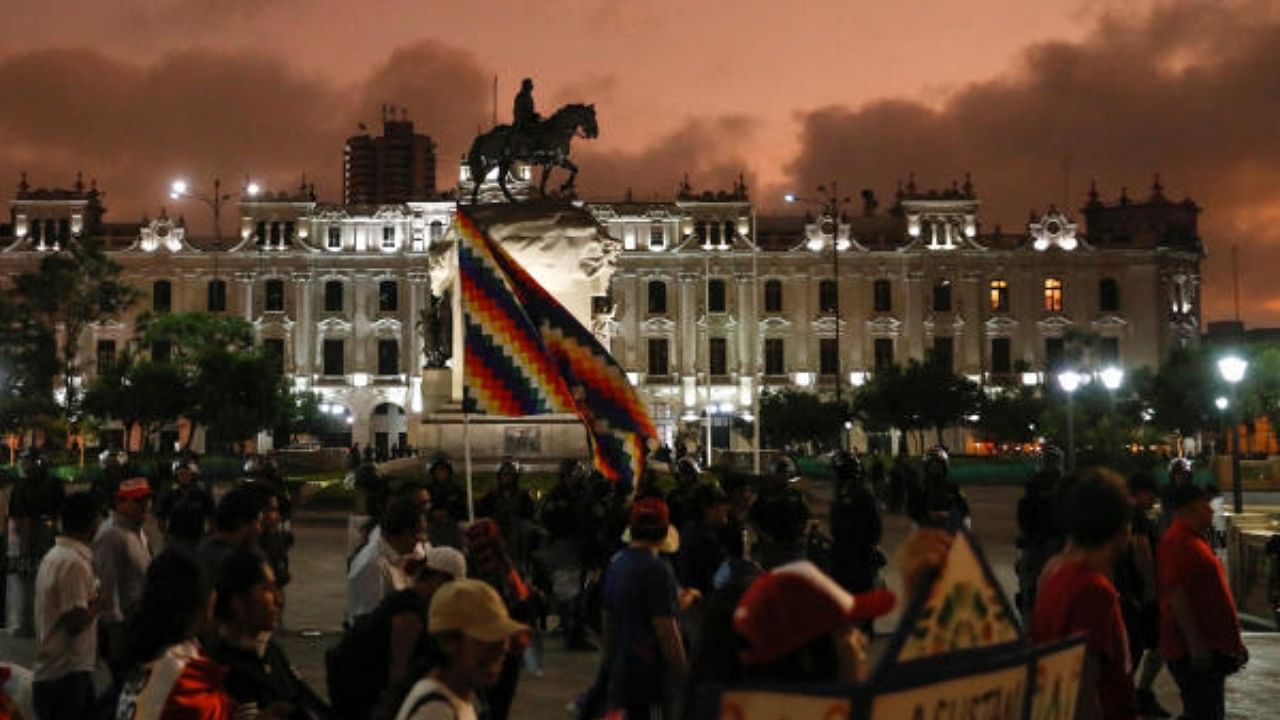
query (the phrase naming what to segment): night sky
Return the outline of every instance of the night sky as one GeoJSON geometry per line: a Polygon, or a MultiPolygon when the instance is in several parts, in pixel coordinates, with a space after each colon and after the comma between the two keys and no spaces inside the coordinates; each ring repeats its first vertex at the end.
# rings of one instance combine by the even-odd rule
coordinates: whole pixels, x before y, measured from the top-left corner
{"type": "Polygon", "coordinates": [[[1240,244],[1243,318],[1251,324],[1280,325],[1280,136],[1280,2],[1047,0],[791,0],[505,0],[0,0],[0,191],[8,192],[24,168],[35,186],[70,185],[78,169],[99,180],[115,221],[135,220],[166,205],[204,231],[208,211],[167,200],[167,181],[180,174],[201,185],[217,174],[236,185],[247,173],[272,188],[294,188],[304,172],[326,201],[341,198],[341,143],[362,121],[375,128],[381,104],[401,106],[439,144],[438,183],[453,186],[457,159],[476,132],[490,124],[494,76],[498,79],[498,115],[505,123],[521,77],[532,76],[540,112],[574,100],[596,103],[602,137],[575,146],[584,197],[670,198],[686,171],[696,189],[725,188],[742,171],[763,211],[777,210],[780,193],[836,179],[854,195],[866,186],[888,201],[898,180],[914,172],[919,186],[943,188],[970,171],[982,200],[984,226],[1021,231],[1031,208],[1080,207],[1092,178],[1105,200],[1146,197],[1157,171],[1171,200],[1191,196],[1205,209],[1200,229],[1207,241],[1206,320],[1231,316],[1230,245],[1240,244]]]}

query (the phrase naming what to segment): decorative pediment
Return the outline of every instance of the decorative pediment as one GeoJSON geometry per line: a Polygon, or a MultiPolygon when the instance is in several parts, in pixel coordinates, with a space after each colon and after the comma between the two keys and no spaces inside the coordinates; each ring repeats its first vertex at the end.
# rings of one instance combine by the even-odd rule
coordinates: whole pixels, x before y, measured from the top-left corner
{"type": "Polygon", "coordinates": [[[1094,328],[1098,330],[1117,329],[1122,329],[1128,326],[1129,322],[1124,318],[1118,315],[1110,314],[1099,317],[1092,322],[1094,328]]]}
{"type": "Polygon", "coordinates": [[[376,220],[389,221],[408,220],[412,217],[412,213],[407,206],[398,204],[379,206],[377,210],[372,214],[372,218],[376,220]]]}
{"type": "Polygon", "coordinates": [[[350,334],[352,330],[352,323],[342,318],[336,317],[328,317],[318,322],[317,326],[320,331],[319,335],[324,335],[333,336],[350,334]]]}
{"type": "Polygon", "coordinates": [[[676,329],[676,323],[668,317],[658,316],[648,318],[641,323],[641,330],[643,335],[652,336],[668,335],[674,333],[676,329]]]}
{"type": "Polygon", "coordinates": [[[709,329],[713,331],[729,331],[735,328],[738,324],[738,320],[734,315],[727,313],[715,313],[708,315],[704,315],[698,319],[697,326],[701,332],[709,329]]]}
{"type": "Polygon", "coordinates": [[[866,327],[868,335],[875,337],[896,337],[900,335],[902,330],[903,324],[901,320],[891,316],[880,316],[867,321],[866,327]]]}
{"type": "Polygon", "coordinates": [[[763,318],[759,321],[760,333],[767,335],[784,335],[789,334],[792,330],[792,322],[784,317],[776,316],[763,318]]]}
{"type": "Polygon", "coordinates": [[[818,335],[834,335],[837,329],[837,322],[840,330],[845,330],[846,324],[843,319],[837,321],[835,317],[831,315],[823,315],[813,319],[810,324],[813,332],[818,335]]]}
{"type": "Polygon", "coordinates": [[[923,322],[924,329],[927,336],[935,336],[938,330],[945,331],[949,329],[953,335],[957,335],[961,334],[966,323],[963,317],[959,313],[935,315],[931,313],[926,316],[923,322]]]}
{"type": "Polygon", "coordinates": [[[194,248],[187,243],[185,238],[186,230],[183,225],[174,221],[162,213],[160,217],[144,223],[140,229],[138,240],[125,251],[152,253],[160,252],[177,253],[183,251],[194,251],[194,248]]]}
{"type": "Polygon", "coordinates": [[[398,334],[400,332],[402,324],[398,318],[392,317],[382,317],[375,321],[372,325],[375,335],[382,337],[398,334]]]}
{"type": "Polygon", "coordinates": [[[283,313],[277,312],[264,313],[253,321],[260,337],[282,337],[288,334],[296,322],[283,313]]]}
{"type": "Polygon", "coordinates": [[[1028,230],[1031,248],[1036,251],[1043,252],[1054,249],[1066,252],[1072,252],[1080,250],[1092,250],[1078,234],[1078,225],[1052,206],[1039,220],[1033,219],[1028,225],[1028,230]]]}
{"type": "Polygon", "coordinates": [[[1071,319],[1061,315],[1052,315],[1037,322],[1041,337],[1060,337],[1070,328],[1075,324],[1071,319]]]}
{"type": "Polygon", "coordinates": [[[989,318],[985,323],[986,334],[993,336],[1007,336],[1012,334],[1016,331],[1018,324],[1017,320],[1005,315],[997,315],[989,318]]]}

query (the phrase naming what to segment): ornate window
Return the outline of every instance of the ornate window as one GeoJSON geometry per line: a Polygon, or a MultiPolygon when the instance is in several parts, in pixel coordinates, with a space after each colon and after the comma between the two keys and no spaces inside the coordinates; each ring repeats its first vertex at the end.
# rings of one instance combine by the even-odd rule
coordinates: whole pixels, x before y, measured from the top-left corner
{"type": "Polygon", "coordinates": [[[990,310],[997,312],[1005,312],[1009,310],[1009,286],[1008,281],[1001,279],[991,280],[989,286],[989,302],[990,310]]]}
{"type": "Polygon", "coordinates": [[[874,368],[878,371],[886,370],[894,365],[894,340],[891,338],[876,338],[874,344],[874,368]]]}
{"type": "Polygon", "coordinates": [[[327,248],[331,250],[339,250],[342,246],[342,230],[341,226],[336,224],[329,226],[327,233],[327,248]]]}
{"type": "Polygon", "coordinates": [[[709,339],[709,354],[708,370],[710,375],[715,376],[722,376],[728,374],[727,352],[727,342],[725,338],[719,337],[709,339]]]}
{"type": "Polygon", "coordinates": [[[343,339],[324,339],[323,344],[323,375],[328,376],[340,376],[345,374],[345,343],[343,339]]]}
{"type": "Polygon", "coordinates": [[[1099,283],[1099,310],[1103,312],[1116,312],[1120,310],[1120,293],[1118,283],[1113,278],[1103,278],[1099,283]]]}
{"type": "Polygon", "coordinates": [[[385,225],[382,229],[382,238],[381,245],[382,249],[391,249],[395,248],[395,227],[392,225],[385,225]]]}
{"type": "Polygon", "coordinates": [[[838,374],[839,370],[839,357],[837,340],[834,338],[819,338],[819,374],[822,376],[834,376],[838,374]]]}
{"type": "Polygon", "coordinates": [[[708,281],[708,312],[715,313],[721,313],[726,312],[726,289],[724,279],[712,279],[708,281]]]}
{"type": "Polygon", "coordinates": [[[783,338],[767,338],[764,342],[764,371],[767,376],[780,376],[785,375],[785,347],[783,338]]]}
{"type": "Polygon", "coordinates": [[[327,312],[343,312],[343,282],[336,280],[330,280],[325,282],[324,287],[324,310],[327,312]]]}
{"type": "Polygon", "coordinates": [[[648,282],[647,291],[647,304],[648,314],[653,315],[662,315],[667,313],[667,290],[665,282],[658,280],[652,280],[648,282]]]}
{"type": "Polygon", "coordinates": [[[268,312],[284,312],[284,284],[282,280],[276,279],[268,279],[265,284],[265,310],[268,312]]]}
{"type": "Polygon", "coordinates": [[[1012,365],[1011,342],[1009,338],[993,338],[991,341],[991,372],[995,374],[1007,374],[1012,372],[1012,365]]]}
{"type": "Polygon", "coordinates": [[[822,313],[835,313],[838,305],[838,289],[835,280],[822,280],[819,284],[818,292],[819,296],[819,311],[822,313]]]}
{"type": "Polygon", "coordinates": [[[390,313],[398,311],[398,286],[396,280],[383,280],[379,282],[378,298],[379,304],[379,312],[390,313]]]}
{"type": "Polygon", "coordinates": [[[782,281],[777,279],[768,279],[764,285],[764,310],[768,313],[779,313],[783,311],[783,288],[782,281]]]}
{"type": "Polygon", "coordinates": [[[668,340],[664,338],[649,338],[648,343],[648,355],[647,360],[649,376],[667,376],[669,372],[669,357],[668,340]]]}
{"type": "Polygon", "coordinates": [[[650,226],[649,245],[649,249],[654,250],[659,250],[665,248],[666,244],[664,227],[657,222],[650,226]]]}
{"type": "Polygon", "coordinates": [[[874,310],[877,312],[890,312],[892,309],[892,288],[891,281],[884,279],[880,279],[873,282],[873,296],[874,310]]]}
{"type": "Polygon", "coordinates": [[[153,283],[153,311],[157,313],[166,313],[170,311],[171,307],[172,286],[168,280],[158,280],[153,283]]]}
{"type": "Polygon", "coordinates": [[[1063,311],[1063,284],[1061,279],[1057,278],[1046,278],[1043,285],[1044,307],[1045,312],[1060,313],[1063,311]]]}
{"type": "Polygon", "coordinates": [[[379,339],[377,346],[377,374],[381,376],[388,376],[400,374],[399,344],[395,339],[379,339]]]}
{"type": "Polygon", "coordinates": [[[949,372],[953,372],[954,362],[954,342],[952,337],[948,336],[934,337],[928,360],[935,365],[944,369],[949,372]]]}
{"type": "Polygon", "coordinates": [[[227,289],[226,282],[220,279],[210,280],[207,287],[207,308],[208,312],[213,313],[224,312],[227,308],[227,289]]]}
{"type": "Polygon", "coordinates": [[[950,279],[941,279],[936,282],[933,287],[933,311],[937,313],[951,312],[952,308],[952,285],[950,279]]]}

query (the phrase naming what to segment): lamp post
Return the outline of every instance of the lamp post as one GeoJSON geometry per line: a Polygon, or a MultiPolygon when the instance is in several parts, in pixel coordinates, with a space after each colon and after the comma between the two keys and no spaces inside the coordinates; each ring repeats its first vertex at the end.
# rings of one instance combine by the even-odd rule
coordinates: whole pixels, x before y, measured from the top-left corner
{"type": "Polygon", "coordinates": [[[784,200],[789,203],[803,202],[820,206],[824,215],[830,218],[831,226],[831,243],[833,278],[835,290],[834,317],[836,357],[835,380],[835,398],[837,403],[842,402],[842,367],[840,347],[840,327],[841,321],[840,292],[839,252],[842,248],[840,237],[840,214],[841,206],[851,203],[851,197],[839,197],[837,182],[833,180],[829,185],[820,185],[816,188],[821,198],[808,198],[789,193],[784,196],[784,200]]]}
{"type": "Polygon", "coordinates": [[[1057,381],[1067,397],[1067,472],[1075,472],[1075,450],[1073,404],[1073,395],[1083,381],[1083,377],[1077,372],[1073,370],[1065,370],[1057,374],[1057,381]]]}
{"type": "MultiPolygon", "coordinates": [[[[1239,450],[1238,417],[1233,417],[1228,420],[1230,424],[1230,433],[1233,494],[1233,513],[1240,514],[1243,510],[1243,495],[1241,479],[1239,450]]],[[[1218,360],[1217,365],[1220,375],[1229,384],[1231,391],[1230,403],[1238,408],[1238,385],[1245,375],[1248,368],[1248,362],[1237,355],[1227,355],[1218,360]]]]}
{"type": "MultiPolygon", "coordinates": [[[[185,179],[175,179],[170,186],[170,198],[176,200],[189,199],[199,201],[209,206],[213,214],[213,227],[215,240],[220,247],[222,237],[220,221],[221,210],[223,203],[232,199],[232,194],[222,192],[220,178],[215,177],[213,181],[213,193],[207,193],[191,188],[185,179]]],[[[255,198],[261,193],[261,187],[257,182],[246,179],[241,197],[255,198]]]]}

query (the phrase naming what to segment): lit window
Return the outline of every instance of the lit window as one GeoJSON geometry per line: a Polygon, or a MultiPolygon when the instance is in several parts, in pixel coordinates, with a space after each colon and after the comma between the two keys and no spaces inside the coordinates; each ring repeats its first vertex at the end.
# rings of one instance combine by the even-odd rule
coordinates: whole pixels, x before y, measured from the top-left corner
{"type": "Polygon", "coordinates": [[[656,250],[663,249],[666,244],[664,227],[660,224],[655,224],[650,227],[650,232],[649,245],[650,249],[656,250]]]}
{"type": "Polygon", "coordinates": [[[1048,312],[1060,313],[1063,309],[1063,285],[1061,280],[1057,278],[1046,278],[1044,281],[1044,309],[1048,312]]]}
{"type": "Polygon", "coordinates": [[[395,227],[388,225],[383,227],[382,241],[381,247],[385,249],[395,248],[395,227]]]}
{"type": "Polygon", "coordinates": [[[342,239],[341,227],[335,225],[328,228],[328,236],[327,245],[328,249],[333,250],[341,249],[342,239]]]}
{"type": "Polygon", "coordinates": [[[991,311],[1008,311],[1009,307],[1009,285],[1006,280],[999,279],[990,281],[989,290],[989,303],[991,311]]]}

